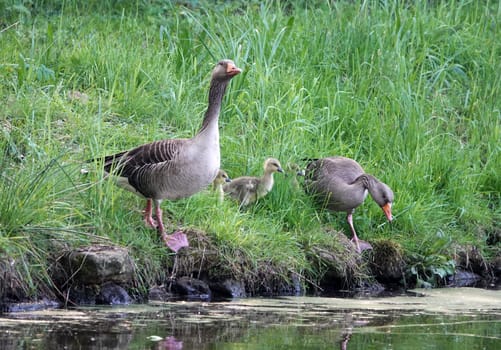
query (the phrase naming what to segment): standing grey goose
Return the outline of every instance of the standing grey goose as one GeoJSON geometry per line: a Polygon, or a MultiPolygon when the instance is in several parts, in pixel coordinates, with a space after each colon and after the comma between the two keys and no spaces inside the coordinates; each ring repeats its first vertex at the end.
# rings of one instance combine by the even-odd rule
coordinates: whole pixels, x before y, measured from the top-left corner
{"type": "Polygon", "coordinates": [[[218,172],[220,165],[219,129],[218,122],[222,100],[228,84],[233,77],[239,74],[242,70],[235,65],[233,61],[225,59],[218,62],[212,72],[208,100],[208,107],[200,129],[194,137],[187,139],[169,139],[157,141],[139,146],[131,150],[104,157],[104,168],[106,172],[116,176],[116,181],[118,185],[146,199],[146,207],[144,211],[144,221],[147,226],[157,228],[165,244],[176,253],[181,248],[189,245],[185,234],[178,232],[171,235],[166,235],[162,219],[162,211],[160,205],[163,199],[175,200],[191,196],[211,184],[218,172]],[[156,220],[152,218],[152,201],[154,205],[156,220]]]}
{"type": "Polygon", "coordinates": [[[391,189],[386,185],[373,176],[365,173],[363,169],[355,160],[348,158],[335,156],[311,161],[307,166],[305,173],[305,187],[307,192],[313,194],[316,200],[327,208],[333,211],[345,211],[347,214],[347,221],[350,227],[353,236],[352,240],[355,244],[357,251],[359,251],[372,248],[369,243],[359,240],[353,225],[353,213],[356,208],[363,203],[368,193],[383,210],[388,220],[392,221],[391,207],[394,199],[394,195],[391,189]]]}
{"type": "Polygon", "coordinates": [[[218,197],[218,203],[222,203],[224,199],[224,196],[223,185],[232,181],[231,179],[228,175],[224,170],[220,169],[216,177],[213,181],[213,189],[216,193],[218,197]]]}
{"type": "Polygon", "coordinates": [[[264,196],[269,192],[270,192],[274,184],[273,173],[278,172],[283,173],[283,170],[278,160],[274,158],[267,158],[264,163],[264,172],[263,176],[259,177],[244,176],[233,179],[230,183],[224,185],[223,188],[224,192],[234,199],[238,200],[241,206],[245,206],[257,201],[260,198],[264,196]]]}

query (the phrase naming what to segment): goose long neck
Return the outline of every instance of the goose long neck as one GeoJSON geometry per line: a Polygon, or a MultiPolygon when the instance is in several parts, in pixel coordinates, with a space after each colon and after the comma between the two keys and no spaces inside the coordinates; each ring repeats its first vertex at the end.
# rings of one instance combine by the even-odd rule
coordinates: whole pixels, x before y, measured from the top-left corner
{"type": "Polygon", "coordinates": [[[222,101],[224,95],[229,81],[225,81],[221,82],[213,79],[210,85],[208,101],[208,107],[205,116],[203,120],[201,130],[200,128],[200,133],[207,129],[209,126],[215,122],[217,123],[219,117],[222,101]]]}

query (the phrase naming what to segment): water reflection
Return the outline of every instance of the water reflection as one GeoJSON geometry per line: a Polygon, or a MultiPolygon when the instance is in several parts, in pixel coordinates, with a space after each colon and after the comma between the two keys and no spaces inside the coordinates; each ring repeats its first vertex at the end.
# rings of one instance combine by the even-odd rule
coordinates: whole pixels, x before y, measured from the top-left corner
{"type": "Polygon", "coordinates": [[[343,327],[341,332],[340,349],[343,350],[347,350],[347,345],[351,337],[353,330],[353,317],[351,313],[346,313],[344,314],[344,318],[343,327]]]}
{"type": "Polygon", "coordinates": [[[307,298],[249,299],[225,303],[182,302],[150,305],[135,305],[124,308],[84,308],[15,314],[0,317],[0,349],[161,349],[165,350],[220,349],[372,349],[498,349],[501,341],[501,297],[499,293],[490,296],[474,294],[472,306],[457,296],[448,297],[458,303],[456,308],[449,307],[449,312],[440,311],[445,302],[436,295],[431,300],[438,305],[428,305],[426,298],[389,298],[374,300],[307,298]]]}
{"type": "Polygon", "coordinates": [[[166,339],[159,342],[157,349],[168,350],[182,350],[183,348],[183,342],[179,340],[172,336],[168,336],[166,339]]]}

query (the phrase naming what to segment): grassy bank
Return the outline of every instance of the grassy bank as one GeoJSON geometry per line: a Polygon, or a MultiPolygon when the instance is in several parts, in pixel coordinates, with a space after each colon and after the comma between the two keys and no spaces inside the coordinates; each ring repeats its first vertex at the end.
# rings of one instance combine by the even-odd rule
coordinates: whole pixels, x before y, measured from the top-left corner
{"type": "MultiPolygon", "coordinates": [[[[162,278],[172,258],[155,233],[143,227],[140,217],[143,201],[103,180],[102,172],[84,161],[162,138],[189,137],[198,130],[206,105],[210,69],[219,58],[232,58],[245,72],[231,82],[220,119],[223,168],[233,177],[261,172],[263,159],[272,155],[282,162],[303,165],[301,159],[341,154],[358,160],[365,169],[392,187],[396,195],[393,224],[385,223],[381,210],[369,199],[355,213],[355,225],[363,240],[392,239],[403,247],[413,274],[434,273],[447,266],[459,246],[476,246],[486,258],[499,254],[501,167],[500,137],[501,65],[501,9],[496,1],[418,2],[414,5],[399,1],[325,2],[304,6],[301,1],[282,4],[232,1],[222,3],[141,1],[123,6],[122,2],[35,1],[28,3],[9,0],[0,9],[6,16],[0,21],[0,150],[0,250],[3,271],[12,270],[19,278],[19,285],[28,296],[50,286],[48,257],[54,258],[65,248],[97,242],[127,245],[136,257],[141,279],[148,284],[162,278]],[[82,166],[90,171],[82,175],[82,166]]],[[[251,263],[242,267],[240,273],[254,274],[260,267],[272,264],[279,275],[288,276],[292,270],[313,281],[322,273],[313,261],[311,246],[338,246],[324,230],[326,226],[347,232],[343,214],[330,214],[316,208],[300,188],[294,186],[293,176],[277,174],[275,190],[254,207],[242,212],[229,200],[219,206],[209,191],[181,201],[162,205],[170,214],[171,229],[180,226],[205,230],[219,248],[222,265],[232,266],[237,256],[245,255],[251,263]]]]}

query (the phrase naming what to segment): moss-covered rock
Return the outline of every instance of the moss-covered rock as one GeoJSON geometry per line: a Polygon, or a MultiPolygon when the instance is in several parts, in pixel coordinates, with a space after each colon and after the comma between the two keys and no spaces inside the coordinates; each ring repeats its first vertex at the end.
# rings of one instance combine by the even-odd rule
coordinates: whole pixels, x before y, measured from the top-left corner
{"type": "Polygon", "coordinates": [[[397,283],[404,277],[406,266],[402,247],[396,242],[389,240],[380,240],[371,242],[373,249],[369,253],[369,267],[372,274],[380,283],[397,283]]]}
{"type": "Polygon", "coordinates": [[[108,282],[113,282],[119,284],[130,284],[134,276],[134,265],[127,249],[122,247],[112,246],[95,245],[76,249],[68,252],[60,259],[61,265],[69,278],[78,283],[86,285],[97,284],[102,284],[108,282]]]}
{"type": "Polygon", "coordinates": [[[314,245],[308,248],[308,258],[311,262],[313,267],[318,274],[318,285],[312,285],[313,289],[317,289],[317,292],[330,292],[347,288],[357,288],[371,283],[371,279],[368,273],[367,266],[364,257],[365,253],[359,254],[356,250],[352,242],[341,232],[332,230],[327,230],[327,234],[331,236],[331,240],[323,245],[314,245]]]}

